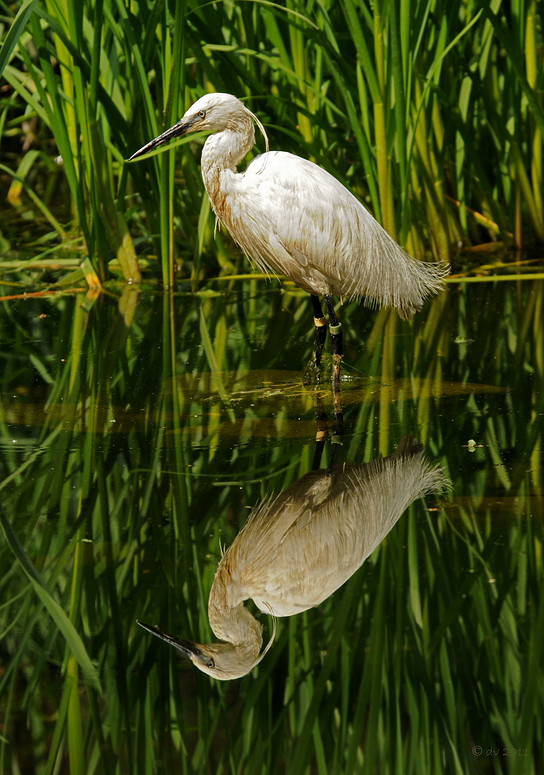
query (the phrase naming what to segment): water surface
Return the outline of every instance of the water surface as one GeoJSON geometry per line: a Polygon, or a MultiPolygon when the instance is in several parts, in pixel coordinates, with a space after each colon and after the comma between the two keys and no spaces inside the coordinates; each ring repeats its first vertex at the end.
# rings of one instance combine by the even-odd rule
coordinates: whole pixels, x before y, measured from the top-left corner
{"type": "MultiPolygon", "coordinates": [[[[544,413],[543,281],[452,284],[408,324],[392,313],[346,304],[339,310],[344,329],[345,361],[341,391],[344,428],[335,463],[359,464],[393,452],[403,434],[414,434],[452,482],[452,492],[416,501],[352,578],[321,606],[278,622],[277,639],[262,662],[247,677],[227,683],[213,681],[135,623],[137,618],[188,640],[211,642],[206,602],[222,548],[231,544],[254,505],[298,480],[318,462],[327,468],[336,427],[326,361],[318,385],[303,379],[312,346],[311,305],[303,294],[265,282],[247,281],[197,294],[124,293],[85,299],[79,294],[5,302],[0,312],[1,356],[0,496],[2,507],[0,642],[1,769],[18,765],[22,771],[237,773],[538,773],[542,766],[544,608],[542,601],[542,420],[544,413]],[[325,443],[316,458],[316,433],[325,443]]],[[[247,604],[263,624],[266,643],[272,621],[247,604]]]]}

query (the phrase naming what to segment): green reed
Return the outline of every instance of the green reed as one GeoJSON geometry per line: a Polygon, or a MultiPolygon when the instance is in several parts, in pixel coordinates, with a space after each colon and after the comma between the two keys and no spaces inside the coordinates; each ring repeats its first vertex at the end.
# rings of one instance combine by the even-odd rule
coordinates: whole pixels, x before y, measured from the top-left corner
{"type": "MultiPolygon", "coordinates": [[[[74,0],[34,0],[5,8],[0,67],[7,86],[0,100],[0,125],[11,155],[12,200],[20,213],[34,208],[39,222],[46,218],[60,237],[78,231],[102,280],[107,279],[106,260],[115,255],[126,280],[139,281],[135,244],[156,255],[162,281],[171,287],[176,265],[196,283],[203,275],[218,272],[212,224],[192,144],[179,155],[169,149],[151,159],[128,165],[123,161],[138,147],[176,121],[193,100],[209,90],[229,91],[248,101],[267,126],[273,146],[313,158],[351,188],[409,251],[422,258],[430,251],[438,258],[451,259],[460,241],[466,244],[497,240],[520,247],[525,232],[543,241],[542,204],[543,63],[536,1],[520,3],[421,0],[368,4],[362,0],[313,3],[291,0],[283,5],[257,2],[205,3],[189,0],[155,3],[139,0],[128,7],[117,0],[96,0],[82,5],[74,0]],[[35,122],[35,141],[18,162],[17,140],[24,137],[23,121],[35,122]],[[71,214],[56,215],[55,192],[66,186],[71,214]],[[53,141],[63,162],[60,169],[51,164],[53,141]]],[[[223,248],[218,255],[221,268],[233,272],[223,248]]]]}

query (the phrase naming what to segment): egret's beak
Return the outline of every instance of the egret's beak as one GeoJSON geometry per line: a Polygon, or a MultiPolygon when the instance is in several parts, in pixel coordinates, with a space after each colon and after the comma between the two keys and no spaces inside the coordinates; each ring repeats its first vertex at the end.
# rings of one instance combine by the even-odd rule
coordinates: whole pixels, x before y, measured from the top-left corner
{"type": "Polygon", "coordinates": [[[137,624],[141,626],[144,629],[178,649],[187,657],[190,659],[196,658],[201,660],[206,658],[199,645],[193,642],[184,640],[168,634],[155,627],[143,623],[137,620],[137,624]]]}
{"type": "Polygon", "coordinates": [[[157,147],[164,144],[169,140],[173,138],[182,136],[194,130],[194,124],[197,123],[198,117],[195,117],[191,119],[182,119],[173,126],[154,139],[149,142],[133,154],[127,161],[130,161],[153,150],[157,147]]]}

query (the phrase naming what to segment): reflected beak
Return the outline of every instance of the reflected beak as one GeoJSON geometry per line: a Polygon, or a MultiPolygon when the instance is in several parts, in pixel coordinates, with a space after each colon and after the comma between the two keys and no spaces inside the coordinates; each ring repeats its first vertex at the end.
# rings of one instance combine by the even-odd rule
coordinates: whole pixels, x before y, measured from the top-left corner
{"type": "Polygon", "coordinates": [[[164,144],[169,140],[176,137],[180,137],[194,130],[195,119],[186,120],[182,119],[180,121],[157,137],[149,142],[133,154],[127,161],[131,161],[153,150],[157,147],[164,144]]]}
{"type": "Polygon", "coordinates": [[[196,657],[198,659],[206,658],[199,645],[193,642],[184,640],[168,634],[155,627],[148,625],[137,620],[137,624],[147,631],[168,643],[182,652],[187,658],[192,659],[196,657]]]}

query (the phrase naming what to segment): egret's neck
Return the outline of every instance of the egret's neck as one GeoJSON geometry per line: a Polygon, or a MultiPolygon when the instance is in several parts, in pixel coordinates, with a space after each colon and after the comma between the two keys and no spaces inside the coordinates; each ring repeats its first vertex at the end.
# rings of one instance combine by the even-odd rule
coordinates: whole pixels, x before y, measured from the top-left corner
{"type": "Polygon", "coordinates": [[[210,625],[215,635],[219,639],[232,644],[256,656],[260,653],[262,642],[262,626],[241,603],[234,607],[226,607],[221,605],[219,600],[213,601],[209,600],[208,610],[210,625]]]}
{"type": "Polygon", "coordinates": [[[216,637],[225,642],[214,646],[223,663],[223,671],[228,671],[231,677],[239,677],[246,674],[257,664],[267,651],[274,637],[275,631],[269,644],[262,653],[262,626],[243,605],[243,600],[247,598],[246,592],[231,575],[233,570],[226,554],[222,560],[216,572],[208,603],[209,622],[216,637]]]}
{"type": "Polygon", "coordinates": [[[244,116],[236,124],[208,137],[204,145],[201,158],[201,168],[203,181],[214,210],[218,216],[222,216],[222,207],[226,193],[223,172],[227,170],[234,173],[238,164],[247,154],[254,144],[254,128],[250,116],[244,116]]]}
{"type": "Polygon", "coordinates": [[[242,116],[240,120],[223,130],[209,136],[206,141],[202,152],[201,163],[203,176],[214,168],[235,170],[237,165],[246,155],[253,146],[255,141],[253,122],[249,116],[242,116]]]}

